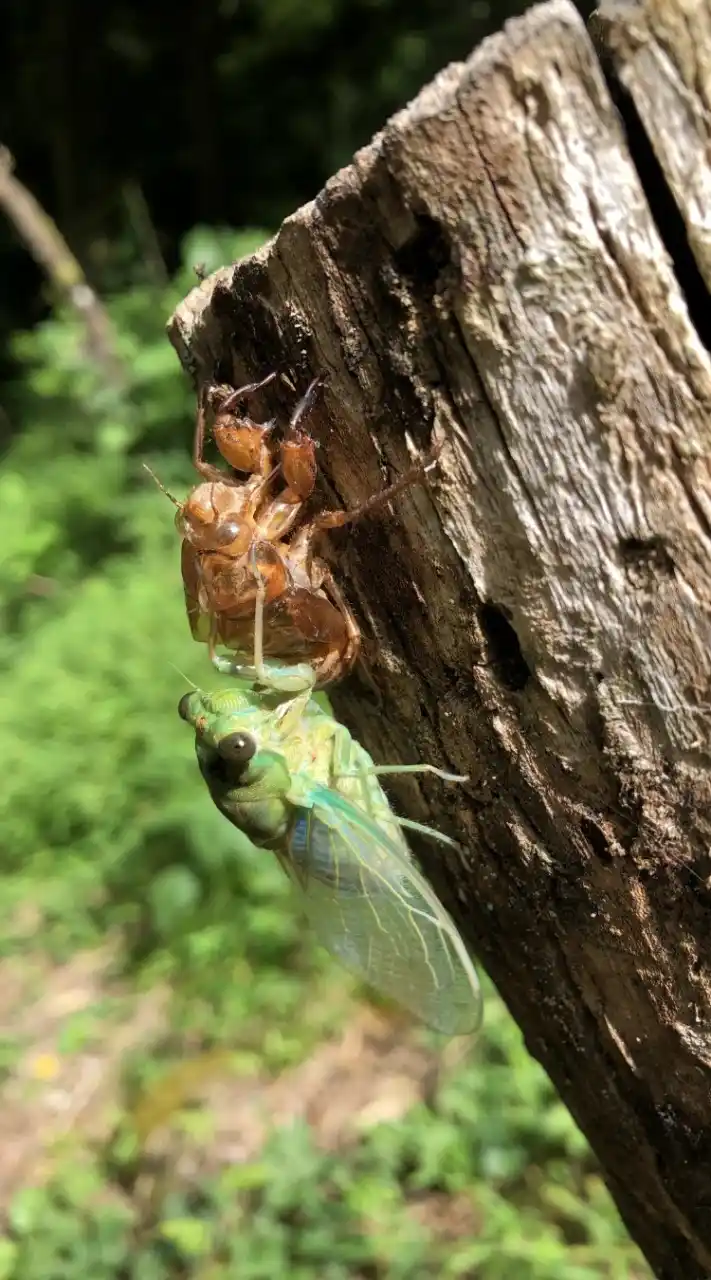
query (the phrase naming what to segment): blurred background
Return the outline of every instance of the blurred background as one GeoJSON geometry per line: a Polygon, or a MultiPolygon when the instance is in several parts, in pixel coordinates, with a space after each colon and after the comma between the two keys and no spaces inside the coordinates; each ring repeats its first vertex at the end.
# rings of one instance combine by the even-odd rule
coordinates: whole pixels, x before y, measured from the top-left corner
{"type": "Polygon", "coordinates": [[[207,681],[207,656],[191,639],[184,613],[173,510],[141,468],[144,460],[181,496],[191,485],[192,392],[163,333],[167,316],[195,281],[194,265],[210,270],[252,251],[435,73],[527,5],[479,0],[269,0],[104,1],[6,0],[0,56],[0,141],[13,155],[17,174],[67,242],[54,243],[50,273],[32,256],[32,229],[0,183],[0,440],[0,588],[2,887],[0,898],[0,1280],[235,1280],[462,1277],[490,1280],[619,1280],[649,1275],[618,1219],[588,1148],[489,986],[484,1032],[474,1045],[437,1045],[390,1010],[379,1008],[312,944],[274,859],[251,849],[212,807],[197,772],[190,733],[175,714],[185,680],[207,681]],[[71,305],[66,284],[86,277],[101,303],[87,315],[71,305]]]}

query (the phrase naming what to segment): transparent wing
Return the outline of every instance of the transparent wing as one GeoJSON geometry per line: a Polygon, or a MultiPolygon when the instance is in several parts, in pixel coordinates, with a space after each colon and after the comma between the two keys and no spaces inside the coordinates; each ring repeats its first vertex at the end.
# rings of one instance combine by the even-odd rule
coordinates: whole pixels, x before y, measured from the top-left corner
{"type": "Polygon", "coordinates": [[[455,925],[419,871],[369,817],[334,791],[316,785],[310,791],[313,807],[299,809],[290,831],[285,868],[302,893],[306,912],[321,943],[354,973],[410,1011],[433,1029],[448,1035],[472,1033],[480,1023],[482,1000],[476,970],[455,925]]]}

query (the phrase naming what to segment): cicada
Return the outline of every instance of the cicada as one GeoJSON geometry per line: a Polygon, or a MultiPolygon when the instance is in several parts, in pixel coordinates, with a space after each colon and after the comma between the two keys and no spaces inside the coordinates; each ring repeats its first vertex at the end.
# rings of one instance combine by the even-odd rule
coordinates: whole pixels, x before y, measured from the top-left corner
{"type": "Polygon", "coordinates": [[[429,772],[447,781],[465,781],[430,765],[376,767],[367,752],[306,691],[293,697],[241,681],[228,691],[209,694],[196,690],[182,696],[178,714],[195,728],[198,764],[216,807],[258,847],[273,851],[298,892],[319,941],[352,972],[438,1032],[451,1036],[474,1032],[480,1022],[482,1001],[477,972],[454,922],[413,861],[402,830],[409,826],[443,843],[454,844],[446,835],[395,815],[378,780],[383,773],[429,772]]]}
{"type": "Polygon", "coordinates": [[[213,385],[202,390],[198,404],[192,461],[202,479],[182,504],[169,495],[177,508],[176,522],[182,537],[182,572],[189,623],[195,639],[209,644],[213,653],[219,644],[238,654],[251,653],[256,593],[262,593],[265,619],[263,646],[265,655],[285,664],[308,666],[319,688],[347,674],[360,650],[360,630],[325,561],[315,554],[320,534],[357,520],[422,478],[433,458],[409,468],[397,482],[350,510],[305,510],[317,483],[316,444],[303,425],[314,409],[324,378],[314,378],[291,415],[280,440],[275,439],[276,420],[260,423],[238,413],[236,409],[274,381],[274,372],[260,382],[235,389],[213,385]],[[230,469],[226,471],[204,460],[204,447],[209,421],[217,450],[230,469]]]}

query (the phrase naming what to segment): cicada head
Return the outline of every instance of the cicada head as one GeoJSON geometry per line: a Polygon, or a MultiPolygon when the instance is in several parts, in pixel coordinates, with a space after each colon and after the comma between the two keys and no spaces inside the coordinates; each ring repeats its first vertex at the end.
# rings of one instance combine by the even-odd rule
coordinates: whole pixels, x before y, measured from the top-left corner
{"type": "Polygon", "coordinates": [[[261,713],[246,695],[231,690],[211,695],[195,690],[182,695],[178,708],[181,718],[194,726],[196,734],[196,752],[201,772],[216,806],[258,845],[282,839],[288,822],[286,798],[291,788],[292,780],[286,760],[279,752],[264,746],[261,729],[269,724],[270,712],[261,713]]]}
{"type": "Polygon", "coordinates": [[[197,735],[209,745],[218,747],[222,739],[242,729],[246,732],[253,728],[255,719],[254,699],[240,687],[209,694],[196,689],[183,694],[178,705],[178,715],[195,728],[197,735]]]}
{"type": "Polygon", "coordinates": [[[216,752],[235,765],[248,763],[258,752],[280,753],[283,734],[282,721],[292,702],[268,693],[260,694],[252,686],[244,685],[209,694],[197,689],[184,693],[178,705],[178,712],[181,718],[195,728],[197,747],[216,752]]]}

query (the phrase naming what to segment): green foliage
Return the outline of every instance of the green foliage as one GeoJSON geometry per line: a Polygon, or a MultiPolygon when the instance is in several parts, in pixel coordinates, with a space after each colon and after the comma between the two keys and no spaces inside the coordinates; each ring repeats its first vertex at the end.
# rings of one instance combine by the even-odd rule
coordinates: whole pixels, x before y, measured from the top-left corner
{"type": "Polygon", "coordinates": [[[613,1211],[580,1137],[541,1070],[528,1059],[519,1034],[489,989],[488,1018],[480,1045],[440,1089],[432,1105],[415,1107],[402,1121],[378,1125],[342,1154],[319,1150],[308,1127],[299,1121],[274,1131],[256,1159],[222,1168],[189,1185],[179,1185],[166,1170],[150,1197],[150,1211],[106,1185],[99,1164],[65,1163],[58,1178],[41,1192],[21,1192],[12,1209],[3,1275],[9,1280],[40,1280],[61,1275],[112,1280],[127,1275],[164,1280],[185,1276],[223,1280],[271,1280],[276,1276],[341,1280],[364,1273],[378,1280],[473,1277],[488,1280],[640,1280],[648,1274],[613,1211]]]}
{"type": "MultiPolygon", "coordinates": [[[[189,452],[193,395],[164,336],[165,317],[192,283],[189,265],[197,255],[209,268],[255,248],[259,233],[214,235],[199,229],[185,245],[186,266],[166,292],[157,297],[147,286],[108,304],[132,380],[124,392],[107,395],[98,370],[89,367],[82,349],[83,335],[73,315],[61,313],[15,344],[25,369],[22,397],[23,429],[8,453],[0,482],[0,517],[5,553],[0,571],[0,596],[4,624],[0,652],[9,694],[0,706],[0,756],[6,776],[0,806],[5,835],[2,870],[11,879],[0,905],[0,934],[18,944],[14,922],[18,902],[29,894],[47,924],[46,943],[57,956],[99,940],[112,925],[124,925],[140,958],[159,952],[190,975],[193,992],[219,959],[243,966],[253,958],[268,979],[299,951],[298,925],[283,905],[288,890],[271,858],[256,853],[206,803],[189,739],[175,709],[186,684],[172,663],[199,680],[207,675],[205,652],[192,641],[185,619],[172,508],[139,464],[147,451],[180,493],[192,483],[189,452]]],[[[213,979],[216,1025],[227,1001],[230,1027],[243,1018],[246,995],[213,979]]]]}
{"type": "MultiPolygon", "coordinates": [[[[324,1152],[304,1124],[278,1128],[255,1157],[176,1180],[168,1158],[157,1176],[150,1143],[165,1128],[178,1128],[209,1150],[217,1117],[186,1109],[197,1078],[186,1066],[188,1054],[207,1050],[198,1072],[225,1071],[262,1080],[304,1059],[354,1011],[352,984],[317,951],[304,931],[275,860],[240,838],[209,803],[193,759],[190,735],[175,711],[185,683],[173,662],[198,683],[209,678],[206,654],[190,637],[184,613],[172,509],[139,466],[147,454],[166,483],[181,493],[190,483],[191,393],[164,338],[164,317],[191,282],[189,264],[201,259],[209,268],[250,249],[260,236],[198,231],[188,241],[180,274],[164,292],[145,285],[108,303],[131,378],[124,392],[109,392],[82,352],[83,335],[66,312],[16,341],[24,378],[14,391],[20,425],[0,476],[0,605],[2,609],[0,735],[3,894],[0,898],[0,967],[44,954],[46,980],[79,950],[115,937],[123,1003],[133,1004],[155,983],[171,988],[170,1025],[124,1062],[123,1113],[106,1148],[83,1149],[80,1141],[57,1153],[48,1185],[18,1187],[0,1235],[0,1280],[270,1280],[274,1276],[326,1280],[365,1275],[384,1280],[477,1276],[481,1280],[615,1280],[646,1275],[595,1173],[584,1142],[493,992],[488,994],[484,1035],[465,1065],[444,1081],[432,1106],[418,1105],[399,1121],[377,1126],[343,1152],[324,1152]]],[[[59,1060],[102,1049],[122,1012],[110,990],[64,1024],[54,1047],[59,1060]]],[[[0,1086],[12,1075],[29,1044],[26,1024],[0,1043],[0,1086]]]]}

